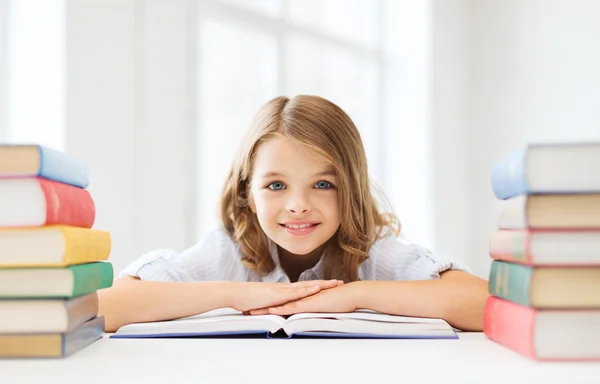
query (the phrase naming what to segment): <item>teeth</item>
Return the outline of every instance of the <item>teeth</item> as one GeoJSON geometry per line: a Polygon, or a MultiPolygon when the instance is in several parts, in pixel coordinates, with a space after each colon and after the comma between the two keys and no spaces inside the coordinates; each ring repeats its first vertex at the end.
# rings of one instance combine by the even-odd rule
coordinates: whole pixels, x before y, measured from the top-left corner
{"type": "Polygon", "coordinates": [[[313,225],[311,224],[307,224],[297,225],[287,224],[286,227],[293,229],[302,229],[307,228],[313,225]]]}

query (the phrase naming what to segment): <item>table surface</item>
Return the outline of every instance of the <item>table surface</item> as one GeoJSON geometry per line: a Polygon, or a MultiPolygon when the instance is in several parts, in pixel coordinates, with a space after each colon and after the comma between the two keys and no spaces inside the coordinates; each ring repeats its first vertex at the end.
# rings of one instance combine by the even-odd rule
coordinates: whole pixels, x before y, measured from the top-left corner
{"type": "Polygon", "coordinates": [[[109,339],[108,335],[65,359],[0,359],[0,380],[1,384],[16,383],[120,383],[124,382],[163,383],[231,383],[235,382],[260,383],[282,381],[286,383],[356,382],[367,381],[398,383],[430,382],[451,383],[481,382],[490,383],[600,383],[600,362],[539,362],[529,359],[487,339],[483,333],[459,333],[459,340],[289,339],[109,339]]]}

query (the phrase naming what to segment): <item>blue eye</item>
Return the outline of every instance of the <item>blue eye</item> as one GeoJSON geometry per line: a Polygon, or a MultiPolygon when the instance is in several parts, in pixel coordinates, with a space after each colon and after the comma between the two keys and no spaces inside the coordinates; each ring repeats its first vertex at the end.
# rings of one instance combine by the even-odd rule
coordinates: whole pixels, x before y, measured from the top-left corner
{"type": "Polygon", "coordinates": [[[272,190],[281,190],[285,189],[285,187],[283,183],[281,182],[274,182],[270,184],[267,187],[272,190]]]}
{"type": "Polygon", "coordinates": [[[329,189],[333,187],[332,184],[326,181],[322,180],[323,181],[316,182],[318,183],[314,186],[318,189],[329,189]]]}

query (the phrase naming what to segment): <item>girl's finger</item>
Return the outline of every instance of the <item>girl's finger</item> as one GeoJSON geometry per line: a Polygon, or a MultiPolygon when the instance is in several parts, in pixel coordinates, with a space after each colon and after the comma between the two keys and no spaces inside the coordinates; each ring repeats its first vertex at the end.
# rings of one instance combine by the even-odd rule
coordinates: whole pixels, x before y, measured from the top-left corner
{"type": "Polygon", "coordinates": [[[293,285],[295,285],[303,287],[309,287],[314,285],[318,285],[322,288],[325,289],[332,288],[338,286],[340,281],[338,280],[332,279],[334,280],[315,280],[293,283],[293,285]]]}
{"type": "Polygon", "coordinates": [[[300,287],[295,289],[290,292],[289,291],[289,296],[286,298],[288,299],[283,302],[286,302],[298,300],[303,298],[309,296],[313,295],[317,293],[322,289],[319,285],[311,285],[313,286],[305,287],[300,287]]]}
{"type": "Polygon", "coordinates": [[[258,309],[254,309],[249,311],[249,314],[252,315],[264,315],[269,314],[269,308],[262,308],[258,309]]]}
{"type": "Polygon", "coordinates": [[[282,315],[287,315],[297,313],[301,311],[301,310],[298,306],[298,302],[292,302],[281,306],[269,308],[269,313],[271,314],[282,315]]]}

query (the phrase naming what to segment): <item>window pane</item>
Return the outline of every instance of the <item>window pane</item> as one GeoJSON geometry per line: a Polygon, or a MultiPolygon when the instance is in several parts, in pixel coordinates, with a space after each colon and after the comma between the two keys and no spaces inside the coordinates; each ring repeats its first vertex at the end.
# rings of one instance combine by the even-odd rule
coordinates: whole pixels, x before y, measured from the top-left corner
{"type": "Polygon", "coordinates": [[[201,234],[211,229],[218,223],[219,199],[222,185],[229,169],[233,156],[242,136],[259,106],[277,94],[276,43],[273,37],[261,34],[243,25],[235,25],[218,20],[202,20],[199,42],[198,107],[198,118],[199,124],[198,147],[199,174],[198,192],[200,196],[197,214],[197,224],[201,234]]]}
{"type": "Polygon", "coordinates": [[[9,2],[8,39],[7,52],[8,69],[8,142],[38,143],[63,151],[65,144],[64,131],[65,123],[65,0],[14,0],[9,2]]]}
{"type": "Polygon", "coordinates": [[[252,1],[244,0],[221,0],[221,2],[226,3],[230,3],[234,5],[239,6],[246,9],[259,12],[271,16],[276,16],[279,14],[281,7],[281,0],[250,0],[252,1]]]}
{"type": "Polygon", "coordinates": [[[337,104],[351,117],[361,134],[366,149],[371,175],[378,183],[378,129],[377,106],[379,102],[377,91],[377,67],[375,62],[369,58],[360,56],[338,47],[329,46],[301,37],[288,37],[284,45],[285,49],[285,91],[287,95],[306,94],[313,94],[324,97],[337,104]]]}
{"type": "Polygon", "coordinates": [[[372,46],[376,43],[377,37],[377,24],[378,2],[371,0],[289,0],[289,4],[288,15],[291,21],[299,24],[318,29],[336,36],[345,39],[367,46],[372,46]]]}
{"type": "Polygon", "coordinates": [[[433,156],[431,129],[432,103],[431,84],[432,62],[432,12],[430,2],[403,0],[385,0],[385,49],[387,69],[385,85],[385,110],[384,125],[387,129],[386,142],[387,163],[396,165],[387,167],[386,186],[391,202],[400,216],[406,234],[414,241],[434,247],[433,228],[433,174],[431,160],[433,156]],[[410,188],[407,188],[406,180],[410,180],[410,188]],[[398,173],[404,177],[398,178],[398,173]]]}
{"type": "Polygon", "coordinates": [[[7,129],[8,120],[7,117],[7,85],[6,81],[7,77],[7,71],[5,51],[6,47],[5,40],[7,37],[6,31],[7,27],[7,9],[8,2],[5,0],[0,0],[0,142],[5,142],[8,134],[7,129]]]}

